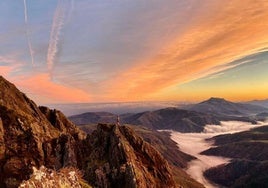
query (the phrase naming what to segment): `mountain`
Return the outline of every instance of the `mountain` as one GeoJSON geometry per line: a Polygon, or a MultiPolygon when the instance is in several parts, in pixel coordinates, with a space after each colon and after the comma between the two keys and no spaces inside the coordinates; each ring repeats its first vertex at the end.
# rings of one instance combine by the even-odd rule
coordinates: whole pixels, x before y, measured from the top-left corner
{"type": "Polygon", "coordinates": [[[138,101],[136,102],[123,102],[93,103],[81,103],[59,104],[49,104],[47,105],[51,108],[55,108],[60,110],[66,115],[71,116],[76,114],[80,114],[88,112],[97,112],[102,111],[109,112],[115,114],[122,114],[127,112],[130,113],[138,113],[146,111],[151,111],[169,107],[176,107],[187,104],[186,102],[168,101],[138,101]]]}
{"type": "Polygon", "coordinates": [[[70,165],[76,166],[78,162],[76,156],[75,149],[78,141],[85,138],[86,134],[79,129],[57,110],[51,110],[43,108],[40,110],[34,102],[27,98],[25,94],[21,93],[17,88],[2,77],[0,77],[0,187],[17,187],[22,180],[28,179],[32,171],[32,167],[40,167],[42,164],[49,168],[56,169],[70,165]],[[46,115],[42,112],[47,111],[46,115]]]}
{"type": "MultiPolygon", "coordinates": [[[[136,132],[136,134],[143,138],[143,140],[144,140],[149,143],[160,152],[163,157],[169,162],[176,183],[186,188],[189,187],[189,188],[194,187],[203,187],[203,186],[192,179],[189,175],[185,173],[182,169],[186,168],[188,163],[189,162],[194,159],[196,159],[194,157],[184,153],[179,150],[178,149],[177,143],[170,139],[170,133],[166,132],[160,132],[143,127],[139,126],[129,125],[125,126],[128,127],[132,129],[136,132]]],[[[91,133],[97,129],[97,125],[89,124],[91,125],[80,125],[79,127],[86,132],[90,134],[91,133]]]]}
{"type": "Polygon", "coordinates": [[[158,130],[159,129],[164,129],[175,130],[181,132],[202,132],[205,125],[210,124],[220,124],[220,123],[217,118],[213,117],[212,115],[196,112],[174,108],[164,108],[166,109],[162,109],[150,112],[145,112],[133,115],[131,114],[124,115],[122,116],[123,122],[135,125],[141,125],[154,129],[158,130]]]}
{"type": "Polygon", "coordinates": [[[199,112],[212,114],[224,116],[246,116],[264,112],[268,112],[268,109],[261,106],[259,106],[251,104],[237,103],[231,102],[221,98],[211,98],[207,100],[200,103],[189,106],[188,107],[189,110],[191,110],[199,112]]]}
{"type": "Polygon", "coordinates": [[[78,125],[86,124],[90,124],[107,123],[115,123],[117,119],[117,115],[107,112],[87,112],[82,114],[70,116],[69,119],[73,122],[78,125]]]}
{"type": "Polygon", "coordinates": [[[263,112],[261,113],[260,113],[256,115],[256,119],[258,119],[260,121],[266,121],[268,118],[268,112],[263,112]]]}
{"type": "MultiPolygon", "coordinates": [[[[134,114],[130,113],[128,114],[124,114],[120,115],[121,122],[125,124],[137,125],[141,125],[148,128],[157,130],[160,129],[170,129],[182,132],[202,132],[205,125],[210,124],[220,124],[219,120],[212,115],[207,114],[203,113],[185,110],[174,108],[167,108],[154,111],[150,111],[134,114]]],[[[109,123],[116,122],[116,116],[109,114],[108,119],[105,112],[103,117],[102,114],[104,113],[95,113],[88,113],[72,116],[68,118],[77,125],[82,124],[93,124],[99,121],[113,121],[109,123]]]]}
{"type": "MultiPolygon", "coordinates": [[[[171,168],[167,161],[152,145],[145,141],[130,128],[125,126],[99,124],[96,129],[87,135],[66,118],[59,110],[52,110],[46,107],[39,107],[24,94],[20,92],[17,88],[2,77],[0,77],[0,183],[0,187],[7,188],[18,187],[21,182],[30,178],[33,173],[33,169],[37,169],[43,166],[49,169],[59,170],[65,167],[71,167],[76,168],[84,173],[84,178],[88,183],[94,187],[180,187],[180,182],[175,183],[171,168]]],[[[197,182],[195,187],[203,187],[197,182]]],[[[196,182],[189,178],[188,181],[196,182]]]]}
{"type": "Polygon", "coordinates": [[[209,149],[201,153],[207,155],[213,155],[227,157],[232,159],[230,163],[215,167],[210,169],[205,172],[205,176],[212,181],[218,184],[229,187],[268,187],[268,170],[267,172],[268,164],[268,126],[265,126],[257,128],[251,130],[233,134],[222,135],[214,137],[210,139],[215,141],[215,147],[209,149]]]}
{"type": "Polygon", "coordinates": [[[151,187],[149,186],[158,187],[175,187],[175,183],[173,178],[172,173],[167,161],[163,158],[159,152],[153,148],[150,144],[146,142],[131,129],[125,126],[121,126],[104,124],[99,124],[96,129],[82,144],[80,148],[83,152],[80,157],[82,157],[81,164],[85,173],[86,180],[88,178],[94,187],[151,187]]]}
{"type": "Polygon", "coordinates": [[[256,100],[245,102],[248,104],[256,105],[261,106],[267,108],[268,108],[268,99],[264,100],[256,100]]]}
{"type": "MultiPolygon", "coordinates": [[[[134,125],[141,125],[148,128],[156,130],[162,129],[168,129],[177,131],[182,132],[202,132],[205,125],[209,124],[213,124],[220,125],[220,121],[238,121],[249,122],[253,124],[257,124],[257,121],[264,121],[267,117],[268,109],[261,106],[254,105],[250,104],[238,103],[231,102],[224,99],[218,98],[211,98],[207,100],[197,104],[189,105],[183,107],[186,109],[180,109],[172,107],[153,111],[148,111],[139,113],[135,113],[121,114],[120,117],[122,123],[134,125]]],[[[81,114],[77,115],[71,116],[68,118],[77,125],[87,124],[106,123],[116,123],[117,115],[111,113],[105,112],[89,112],[81,114]]]]}

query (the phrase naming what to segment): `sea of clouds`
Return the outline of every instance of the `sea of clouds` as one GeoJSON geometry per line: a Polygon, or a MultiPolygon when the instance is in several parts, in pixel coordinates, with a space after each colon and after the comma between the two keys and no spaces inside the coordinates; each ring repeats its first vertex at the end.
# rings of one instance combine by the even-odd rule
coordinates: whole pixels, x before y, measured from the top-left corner
{"type": "Polygon", "coordinates": [[[262,126],[266,123],[260,121],[257,125],[253,125],[247,122],[231,121],[222,121],[220,125],[206,125],[204,128],[204,132],[200,133],[183,133],[171,131],[171,139],[175,141],[180,149],[182,151],[196,157],[197,159],[190,162],[186,171],[190,176],[208,188],[212,188],[219,187],[210,182],[203,176],[203,172],[209,168],[223,164],[228,163],[230,159],[221,157],[201,155],[200,153],[205,150],[209,149],[210,147],[214,147],[213,142],[205,140],[217,135],[233,133],[244,131],[257,127],[262,126]]]}

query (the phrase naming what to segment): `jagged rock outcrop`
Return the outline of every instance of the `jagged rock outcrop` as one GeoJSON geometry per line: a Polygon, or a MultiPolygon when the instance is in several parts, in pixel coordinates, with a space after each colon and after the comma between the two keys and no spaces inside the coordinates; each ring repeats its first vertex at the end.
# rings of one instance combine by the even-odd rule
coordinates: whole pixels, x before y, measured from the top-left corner
{"type": "Polygon", "coordinates": [[[104,124],[99,124],[94,132],[89,136],[85,145],[90,146],[89,150],[91,151],[89,156],[84,156],[85,160],[83,165],[86,177],[91,180],[91,184],[97,187],[129,187],[127,188],[136,187],[175,187],[175,183],[169,166],[167,162],[156,149],[153,148],[150,144],[146,142],[131,129],[125,126],[110,125],[104,124]]]}
{"type": "Polygon", "coordinates": [[[40,167],[42,165],[52,168],[58,169],[69,164],[73,165],[77,163],[75,150],[77,141],[84,138],[86,134],[79,130],[75,125],[70,122],[58,111],[40,110],[34,102],[27,98],[25,94],[21,93],[17,88],[2,77],[0,77],[0,149],[0,187],[17,187],[22,180],[27,179],[32,172],[32,166],[40,167]]]}
{"type": "Polygon", "coordinates": [[[158,151],[140,137],[136,135],[132,129],[122,126],[100,124],[97,130],[87,136],[64,116],[61,112],[43,107],[38,107],[34,102],[29,99],[14,86],[2,77],[0,77],[0,182],[0,187],[7,188],[17,187],[24,180],[29,179],[32,172],[33,167],[44,167],[57,170],[67,166],[77,167],[84,172],[85,178],[89,183],[97,187],[175,187],[175,185],[171,171],[167,161],[161,155],[158,151]]]}
{"type": "MultiPolygon", "coordinates": [[[[141,126],[131,125],[124,125],[131,129],[145,141],[147,142],[160,152],[161,154],[168,162],[175,180],[177,187],[182,186],[180,187],[187,188],[201,188],[205,187],[203,186],[199,183],[190,177],[183,169],[187,167],[187,163],[196,158],[187,154],[186,154],[179,150],[178,149],[177,143],[172,140],[171,140],[169,132],[161,132],[149,129],[141,126]]],[[[98,125],[92,124],[88,125],[83,125],[78,127],[80,128],[89,134],[90,134],[96,130],[97,130],[98,125]]]]}

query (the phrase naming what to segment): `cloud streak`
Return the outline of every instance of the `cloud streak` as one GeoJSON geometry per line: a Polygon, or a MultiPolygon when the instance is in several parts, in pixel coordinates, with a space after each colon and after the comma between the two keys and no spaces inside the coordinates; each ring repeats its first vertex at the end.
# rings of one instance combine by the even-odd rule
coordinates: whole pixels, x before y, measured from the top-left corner
{"type": "Polygon", "coordinates": [[[65,8],[64,1],[62,0],[58,0],[58,3],[54,14],[53,21],[50,33],[50,37],[49,42],[47,56],[47,67],[50,74],[51,76],[58,50],[58,43],[60,39],[60,36],[62,28],[64,24],[65,12],[65,8]]]}
{"type": "MultiPolygon", "coordinates": [[[[229,64],[229,63],[260,51],[268,50],[268,1],[262,0],[255,1],[251,0],[214,1],[210,0],[166,1],[100,1],[79,1],[71,0],[41,1],[31,4],[27,0],[23,0],[24,6],[24,16],[19,14],[13,14],[17,6],[23,6],[21,1],[10,1],[0,4],[1,23],[7,27],[0,27],[2,48],[0,55],[15,54],[23,63],[27,58],[30,64],[29,50],[33,64],[39,62],[34,71],[38,72],[48,72],[57,83],[66,83],[71,86],[91,93],[93,101],[98,102],[116,101],[177,100],[202,100],[210,95],[214,88],[218,96],[224,97],[237,96],[229,99],[239,100],[249,92],[248,88],[235,87],[230,87],[230,92],[224,91],[224,87],[233,82],[234,78],[226,79],[221,78],[233,69],[242,70],[249,62],[241,62],[241,64],[229,64]],[[211,77],[210,82],[202,82],[211,90],[204,89],[203,93],[199,93],[197,80],[217,74],[222,81],[222,87],[214,84],[215,78],[211,77]],[[25,26],[20,24],[23,20],[31,29],[27,28],[27,42],[25,38],[25,26]],[[223,94],[229,92],[228,96],[223,94]],[[28,44],[25,50],[26,41],[28,44]],[[34,18],[32,23],[30,18],[34,18]],[[34,39],[33,44],[30,39],[34,39]]],[[[247,100],[260,97],[259,93],[267,94],[267,87],[261,81],[268,83],[268,76],[260,78],[253,84],[249,85],[250,78],[245,71],[237,71],[237,77],[245,75],[243,82],[251,87],[259,86],[252,93],[247,95],[247,100]]],[[[15,70],[13,74],[33,74],[25,62],[21,68],[15,70]]],[[[258,66],[260,70],[264,63],[258,66]]]]}
{"type": "Polygon", "coordinates": [[[31,59],[32,66],[34,66],[35,62],[34,64],[34,52],[32,47],[32,43],[31,43],[29,30],[28,25],[28,17],[27,4],[26,0],[24,0],[24,17],[26,28],[26,34],[27,40],[29,51],[29,52],[31,59]]]}
{"type": "Polygon", "coordinates": [[[103,84],[107,86],[106,89],[112,93],[109,98],[120,100],[138,100],[157,99],[161,100],[169,98],[172,94],[176,98],[176,92],[169,93],[167,89],[171,87],[175,89],[178,85],[233,67],[223,65],[243,57],[249,54],[255,53],[268,45],[268,21],[268,14],[266,10],[268,7],[268,2],[264,1],[259,1],[255,2],[248,0],[242,2],[239,0],[235,0],[231,2],[227,1],[218,1],[212,4],[210,0],[204,2],[206,13],[202,12],[201,18],[197,22],[193,22],[183,34],[179,34],[165,46],[160,45],[154,53],[154,57],[142,59],[129,69],[119,73],[117,77],[103,84]]]}

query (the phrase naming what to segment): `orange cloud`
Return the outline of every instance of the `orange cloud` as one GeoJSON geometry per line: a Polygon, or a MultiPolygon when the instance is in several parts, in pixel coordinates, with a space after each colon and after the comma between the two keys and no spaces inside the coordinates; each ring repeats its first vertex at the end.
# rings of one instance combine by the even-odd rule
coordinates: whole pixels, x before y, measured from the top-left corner
{"type": "Polygon", "coordinates": [[[42,73],[31,76],[23,77],[19,78],[21,79],[16,78],[15,84],[21,89],[29,95],[33,100],[42,101],[42,103],[57,103],[78,102],[89,102],[91,98],[89,94],[81,90],[71,87],[66,86],[62,84],[51,81],[50,76],[46,73],[42,73]]]}
{"type": "MultiPolygon", "coordinates": [[[[112,100],[130,100],[161,99],[167,99],[167,94],[165,89],[174,87],[178,85],[228,68],[223,66],[235,60],[258,51],[268,46],[268,1],[236,0],[230,1],[219,1],[215,4],[210,1],[204,2],[205,11],[200,11],[202,14],[198,20],[190,25],[183,35],[179,34],[166,46],[158,46],[153,58],[142,59],[133,67],[120,73],[111,81],[105,82],[107,94],[104,98],[112,100]]],[[[180,97],[178,92],[178,99],[180,97]]]]}
{"type": "Polygon", "coordinates": [[[0,74],[5,77],[12,71],[13,67],[5,66],[0,66],[0,74]]]}

